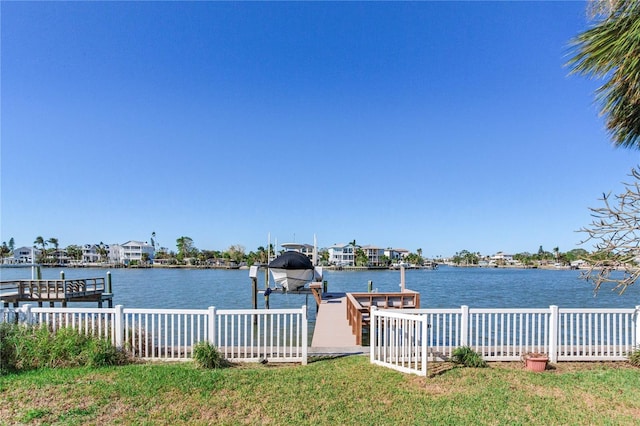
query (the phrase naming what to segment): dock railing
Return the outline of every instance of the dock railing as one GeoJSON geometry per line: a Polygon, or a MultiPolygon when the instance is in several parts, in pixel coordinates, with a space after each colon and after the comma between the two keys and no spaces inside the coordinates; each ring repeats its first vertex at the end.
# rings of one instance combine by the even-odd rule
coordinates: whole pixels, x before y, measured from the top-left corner
{"type": "Polygon", "coordinates": [[[372,307],[383,309],[414,309],[419,308],[420,302],[420,293],[410,290],[405,290],[404,292],[366,293],[346,293],[347,303],[347,319],[352,331],[356,338],[356,345],[363,345],[363,327],[368,326],[370,319],[370,311],[372,307]]]}
{"type": "Polygon", "coordinates": [[[99,294],[105,291],[105,278],[84,278],[82,279],[33,280],[12,280],[0,282],[0,299],[7,301],[27,301],[32,300],[36,301],[45,300],[67,300],[75,298],[99,294]]]}
{"type": "Polygon", "coordinates": [[[233,362],[292,362],[307,363],[308,349],[308,326],[306,305],[298,309],[218,310],[214,307],[206,309],[127,309],[120,305],[110,308],[54,308],[25,305],[19,308],[0,308],[0,321],[16,321],[21,323],[48,326],[53,332],[61,327],[71,327],[89,334],[109,339],[115,346],[129,351],[134,357],[151,360],[185,360],[193,358],[193,347],[200,342],[207,341],[216,346],[224,358],[233,362]]]}

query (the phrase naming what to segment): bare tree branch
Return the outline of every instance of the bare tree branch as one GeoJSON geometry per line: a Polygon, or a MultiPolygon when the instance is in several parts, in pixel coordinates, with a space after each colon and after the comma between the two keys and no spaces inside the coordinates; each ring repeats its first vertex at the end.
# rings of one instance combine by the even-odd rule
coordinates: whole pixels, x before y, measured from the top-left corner
{"type": "Polygon", "coordinates": [[[613,290],[623,294],[628,287],[636,282],[640,277],[640,270],[638,262],[640,254],[640,172],[634,168],[629,176],[635,180],[631,183],[623,183],[625,190],[622,194],[612,196],[609,192],[600,199],[605,206],[597,208],[590,208],[593,219],[589,226],[582,228],[578,231],[585,233],[586,237],[580,244],[590,242],[594,244],[595,251],[584,259],[589,263],[589,269],[581,273],[581,278],[594,283],[594,292],[599,291],[603,284],[613,284],[613,290]]]}

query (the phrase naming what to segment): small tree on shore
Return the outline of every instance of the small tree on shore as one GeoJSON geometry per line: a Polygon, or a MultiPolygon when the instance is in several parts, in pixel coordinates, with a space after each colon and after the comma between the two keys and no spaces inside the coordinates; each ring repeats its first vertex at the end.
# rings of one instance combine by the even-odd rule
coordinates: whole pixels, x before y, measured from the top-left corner
{"type": "Polygon", "coordinates": [[[639,262],[640,258],[640,172],[634,168],[629,175],[635,180],[631,183],[624,183],[625,191],[619,195],[604,194],[600,200],[605,205],[598,208],[590,208],[593,219],[590,225],[579,230],[588,236],[580,243],[594,242],[595,251],[584,257],[591,267],[582,274],[582,278],[593,282],[596,293],[604,283],[613,284],[613,289],[622,294],[628,287],[636,282],[640,276],[639,262]],[[611,274],[615,271],[621,271],[621,274],[611,274]]]}
{"type": "Polygon", "coordinates": [[[184,260],[192,255],[195,249],[193,245],[193,239],[187,236],[181,236],[176,240],[176,244],[178,251],[177,256],[177,260],[182,263],[184,260]]]}
{"type": "Polygon", "coordinates": [[[237,264],[239,264],[244,261],[245,257],[245,247],[241,245],[237,244],[229,247],[227,251],[229,259],[237,264]]]}

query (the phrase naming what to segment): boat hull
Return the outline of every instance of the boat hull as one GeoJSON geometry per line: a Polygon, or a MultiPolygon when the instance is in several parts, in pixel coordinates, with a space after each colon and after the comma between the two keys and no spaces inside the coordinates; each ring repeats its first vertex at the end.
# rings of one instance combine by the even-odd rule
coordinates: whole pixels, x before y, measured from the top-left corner
{"type": "Polygon", "coordinates": [[[299,289],[307,283],[312,281],[314,278],[314,269],[293,269],[271,268],[270,269],[276,285],[280,286],[287,291],[294,291],[299,289]]]}

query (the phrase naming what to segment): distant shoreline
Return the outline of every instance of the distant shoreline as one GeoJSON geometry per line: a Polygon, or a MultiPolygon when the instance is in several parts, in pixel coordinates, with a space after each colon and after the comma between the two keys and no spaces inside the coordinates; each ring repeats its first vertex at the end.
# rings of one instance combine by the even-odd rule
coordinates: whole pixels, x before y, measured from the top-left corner
{"type": "MultiPolygon", "coordinates": [[[[43,264],[39,265],[19,264],[0,264],[0,268],[28,268],[32,266],[39,266],[43,268],[93,269],[201,269],[224,270],[248,270],[249,266],[194,265],[162,265],[158,264],[145,266],[141,265],[135,265],[129,266],[105,263],[104,264],[92,263],[80,264],[82,265],[70,264],[43,264]]],[[[429,266],[415,267],[406,267],[405,270],[435,270],[439,267],[465,268],[472,269],[505,269],[524,270],[528,269],[553,270],[583,270],[588,268],[560,267],[552,265],[528,266],[500,265],[502,266],[494,265],[489,266],[483,265],[458,265],[447,263],[443,263],[434,268],[429,266]]],[[[322,266],[323,270],[328,271],[352,271],[356,272],[361,271],[397,271],[401,268],[395,267],[385,267],[347,266],[322,266]]],[[[265,265],[257,265],[262,268],[265,265]]]]}

